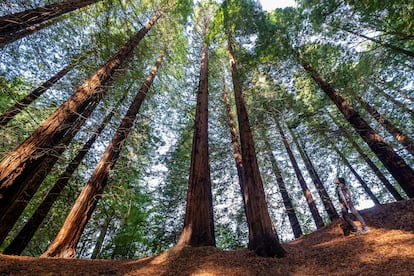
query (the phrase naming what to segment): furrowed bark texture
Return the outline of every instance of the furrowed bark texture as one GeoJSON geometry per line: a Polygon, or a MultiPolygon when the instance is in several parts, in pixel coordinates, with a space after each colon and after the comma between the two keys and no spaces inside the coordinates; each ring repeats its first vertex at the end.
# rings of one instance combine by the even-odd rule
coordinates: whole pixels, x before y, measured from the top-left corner
{"type": "Polygon", "coordinates": [[[239,140],[238,138],[237,131],[232,113],[230,103],[229,97],[227,91],[225,82],[224,73],[222,78],[223,84],[223,94],[225,105],[227,121],[229,127],[231,138],[231,142],[233,150],[233,155],[235,162],[239,180],[239,184],[241,193],[245,211],[246,209],[246,204],[244,196],[244,174],[243,170],[242,157],[239,140]]]}
{"type": "Polygon", "coordinates": [[[264,138],[265,147],[271,163],[273,172],[275,174],[280,193],[282,197],[284,206],[295,238],[298,238],[303,235],[303,233],[298,219],[290,197],[282,176],[281,170],[278,165],[276,159],[273,154],[267,133],[264,138]]]}
{"type": "Polygon", "coordinates": [[[0,37],[7,35],[9,35],[35,25],[46,21],[77,9],[87,6],[91,4],[100,1],[98,0],[68,0],[62,2],[32,9],[0,17],[0,37]]]}
{"type": "Polygon", "coordinates": [[[0,115],[0,127],[3,127],[18,114],[25,108],[38,98],[51,87],[62,78],[79,63],[81,59],[76,62],[73,62],[65,67],[33,91],[28,95],[0,115]]]}
{"type": "Polygon", "coordinates": [[[242,156],[242,160],[244,169],[245,191],[244,195],[246,206],[247,221],[249,230],[249,249],[255,251],[257,255],[265,257],[282,257],[287,254],[281,245],[273,227],[268,211],[261,177],[257,161],[253,138],[249,122],[247,111],[242,93],[242,89],[237,72],[234,50],[228,33],[228,48],[230,61],[230,65],[233,83],[239,128],[242,156]]]}
{"type": "Polygon", "coordinates": [[[315,202],[311,193],[308,187],[300,170],[295,157],[292,151],[281,126],[278,119],[274,115],[274,120],[282,141],[284,145],[291,163],[303,192],[305,198],[312,215],[315,224],[318,229],[324,226],[324,223],[320,215],[315,202]]]}
{"type": "Polygon", "coordinates": [[[57,198],[58,198],[69,181],[72,175],[78,167],[96,140],[102,132],[115,113],[120,104],[126,97],[123,97],[102,122],[100,126],[96,130],[73,159],[51,189],[33,214],[22,229],[21,229],[17,235],[9,245],[3,252],[3,254],[16,255],[20,255],[34,235],[46,217],[57,198]]]}
{"type": "Polygon", "coordinates": [[[143,83],[141,87],[120,124],[110,143],[106,149],[101,159],[97,165],[92,175],[75,202],[66,219],[56,238],[48,248],[40,257],[63,257],[72,258],[76,256],[76,247],[81,235],[101,196],[106,185],[111,170],[114,166],[118,158],[126,139],[132,128],[134,121],[142,103],[146,97],[161,63],[163,58],[163,53],[158,59],[143,83]]]}
{"type": "Polygon", "coordinates": [[[98,90],[103,85],[108,82],[113,74],[132,54],[135,47],[160,17],[162,15],[158,13],[134,36],[106,63],[91,77],[83,83],[81,87],[47,119],[20,145],[12,152],[4,158],[0,164],[0,208],[7,208],[8,203],[25,184],[23,180],[30,174],[34,172],[39,164],[49,155],[52,148],[57,145],[65,134],[71,127],[73,123],[83,111],[93,100],[100,99],[106,89],[98,90]]]}
{"type": "Polygon", "coordinates": [[[187,202],[183,229],[177,245],[203,246],[215,246],[215,240],[212,201],[208,142],[208,43],[203,43],[201,56],[202,55],[200,71],[194,131],[192,145],[191,161],[187,195],[187,202]]]}
{"type": "Polygon", "coordinates": [[[373,129],[369,125],[349,103],[345,101],[343,97],[321,76],[309,65],[302,62],[302,66],[306,70],[319,86],[334,103],[348,121],[354,128],[355,130],[377,156],[378,158],[397,181],[410,198],[414,197],[414,170],[406,163],[404,159],[400,157],[386,141],[373,129]]]}
{"type": "Polygon", "coordinates": [[[331,221],[339,218],[339,216],[324,185],[323,184],[314,166],[305,149],[299,141],[296,135],[292,129],[288,127],[288,129],[295,144],[304,162],[306,168],[314,184],[323,204],[328,215],[331,221]]]}
{"type": "Polygon", "coordinates": [[[353,148],[357,151],[367,164],[381,181],[387,189],[398,202],[398,200],[402,200],[404,199],[401,195],[396,189],[388,180],[381,171],[375,164],[368,156],[361,147],[361,146],[357,144],[353,138],[352,138],[347,130],[339,124],[339,123],[329,112],[328,114],[329,116],[334,122],[338,128],[346,137],[348,141],[352,144],[353,148]]]}
{"type": "Polygon", "coordinates": [[[25,184],[16,194],[16,196],[7,206],[7,208],[0,209],[0,216],[1,220],[0,229],[0,242],[3,242],[9,232],[17,221],[43,181],[56,163],[61,155],[66,149],[66,147],[92,112],[98,103],[94,101],[84,112],[73,125],[71,130],[62,138],[61,143],[52,149],[51,150],[49,155],[37,166],[35,170],[28,174],[26,178],[22,180],[25,184]]]}
{"type": "Polygon", "coordinates": [[[365,108],[370,115],[390,133],[405,149],[413,155],[414,155],[414,143],[412,139],[406,135],[399,129],[395,126],[387,119],[378,112],[375,108],[358,96],[355,96],[355,97],[361,105],[361,106],[365,108]]]}

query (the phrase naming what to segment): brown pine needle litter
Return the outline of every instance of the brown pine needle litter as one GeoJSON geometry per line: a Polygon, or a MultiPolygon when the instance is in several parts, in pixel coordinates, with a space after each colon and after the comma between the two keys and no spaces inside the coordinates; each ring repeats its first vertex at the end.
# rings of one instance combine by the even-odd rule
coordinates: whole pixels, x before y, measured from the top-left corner
{"type": "Polygon", "coordinates": [[[211,247],[185,248],[173,248],[156,256],[133,260],[102,260],[38,258],[0,255],[0,275],[176,275],[350,275],[401,275],[414,276],[414,200],[408,200],[377,206],[361,211],[367,223],[370,230],[368,234],[344,236],[341,229],[339,220],[316,231],[283,245],[289,254],[283,259],[259,257],[247,249],[242,250],[224,251],[211,247]]]}

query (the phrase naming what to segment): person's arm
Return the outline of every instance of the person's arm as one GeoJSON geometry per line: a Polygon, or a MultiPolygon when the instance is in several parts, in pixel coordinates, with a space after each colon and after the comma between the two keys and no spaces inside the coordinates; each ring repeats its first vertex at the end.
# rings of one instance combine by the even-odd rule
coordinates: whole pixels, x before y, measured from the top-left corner
{"type": "Polygon", "coordinates": [[[340,200],[340,202],[344,205],[349,209],[349,206],[347,198],[345,196],[343,189],[343,188],[347,189],[345,188],[347,187],[339,187],[338,192],[340,200]]]}

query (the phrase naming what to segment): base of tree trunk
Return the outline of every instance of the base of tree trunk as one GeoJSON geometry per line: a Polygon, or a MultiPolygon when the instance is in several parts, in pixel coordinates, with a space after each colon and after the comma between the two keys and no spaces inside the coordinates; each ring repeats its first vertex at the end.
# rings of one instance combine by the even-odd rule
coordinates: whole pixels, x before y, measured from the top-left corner
{"type": "Polygon", "coordinates": [[[55,250],[52,252],[49,251],[51,250],[48,250],[41,255],[40,257],[43,258],[75,258],[76,256],[76,250],[71,248],[70,249],[58,250],[60,251],[55,250]]]}
{"type": "Polygon", "coordinates": [[[285,257],[287,253],[276,238],[277,237],[273,237],[273,238],[264,239],[263,241],[250,243],[248,247],[249,249],[254,251],[256,255],[263,257],[275,257],[280,258],[285,257]]]}

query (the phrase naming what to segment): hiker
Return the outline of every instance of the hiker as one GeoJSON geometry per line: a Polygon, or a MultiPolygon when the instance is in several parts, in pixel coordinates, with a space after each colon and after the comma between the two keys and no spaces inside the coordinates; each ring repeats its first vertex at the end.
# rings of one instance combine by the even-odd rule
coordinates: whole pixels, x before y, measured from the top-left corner
{"type": "Polygon", "coordinates": [[[345,179],[340,177],[334,180],[334,183],[337,184],[336,191],[339,200],[343,218],[348,223],[351,228],[351,231],[360,234],[364,234],[368,232],[368,229],[364,220],[357,210],[354,207],[351,199],[351,195],[349,189],[345,185],[345,179]],[[349,210],[354,214],[361,224],[361,229],[358,228],[350,217],[349,210]]]}

